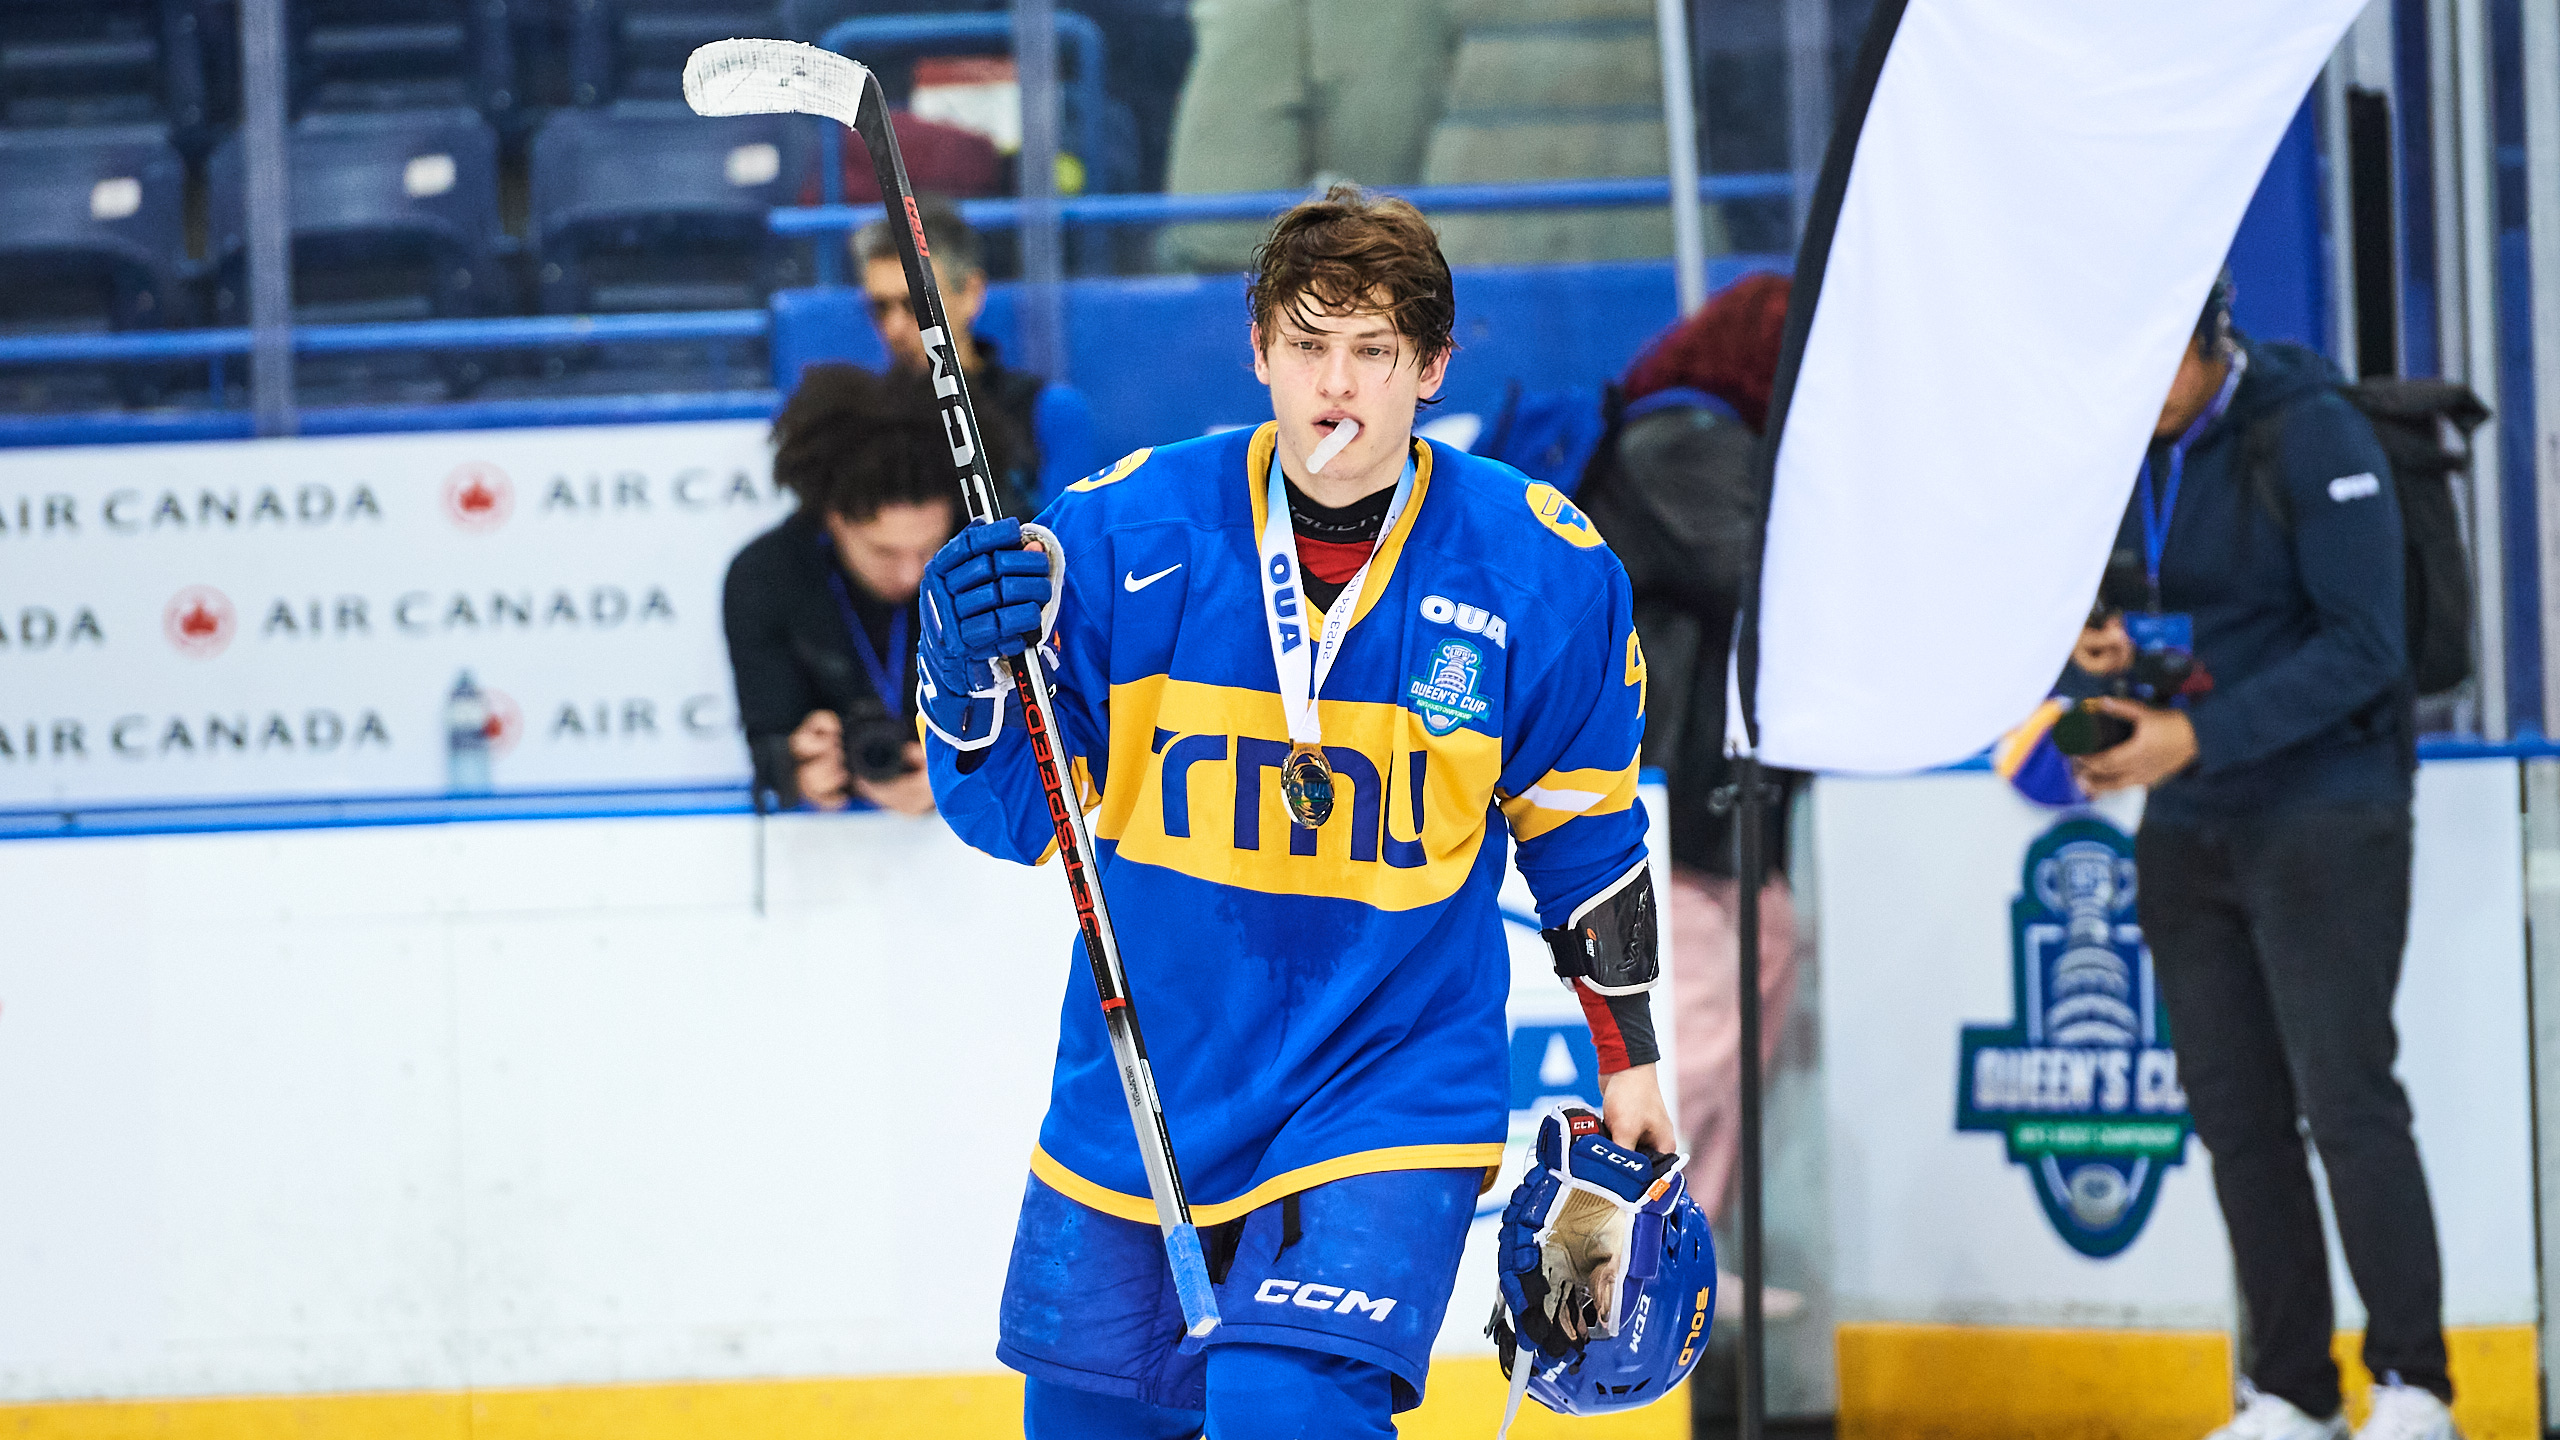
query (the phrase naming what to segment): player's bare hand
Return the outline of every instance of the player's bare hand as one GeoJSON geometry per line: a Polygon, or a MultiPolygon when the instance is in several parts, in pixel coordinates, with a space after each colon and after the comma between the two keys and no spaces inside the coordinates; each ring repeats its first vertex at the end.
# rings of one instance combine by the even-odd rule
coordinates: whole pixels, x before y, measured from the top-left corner
{"type": "Polygon", "coordinates": [[[2130,668],[2135,652],[2121,615],[2109,616],[2103,625],[2084,627],[2074,646],[2072,663],[2083,672],[2095,676],[2112,676],[2130,668]]]}
{"type": "Polygon", "coordinates": [[[1602,1077],[1603,1121],[1611,1139],[1620,1145],[1665,1154],[1678,1152],[1680,1145],[1663,1098],[1655,1064],[1645,1064],[1602,1077]]]}
{"type": "Polygon", "coordinates": [[[913,768],[905,775],[890,781],[876,781],[866,778],[855,778],[854,788],[864,798],[879,807],[912,818],[932,813],[936,807],[929,777],[924,767],[925,759],[920,745],[909,743],[905,757],[913,768]]]}
{"type": "Polygon", "coordinates": [[[795,784],[801,797],[816,808],[830,811],[844,808],[852,781],[844,763],[840,717],[830,710],[812,711],[789,736],[789,752],[796,763],[795,784]]]}

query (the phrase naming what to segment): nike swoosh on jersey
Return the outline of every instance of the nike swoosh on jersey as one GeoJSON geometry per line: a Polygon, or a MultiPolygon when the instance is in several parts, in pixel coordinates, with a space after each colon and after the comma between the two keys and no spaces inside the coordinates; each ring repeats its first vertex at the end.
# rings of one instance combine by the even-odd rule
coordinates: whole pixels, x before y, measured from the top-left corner
{"type": "Polygon", "coordinates": [[[1143,578],[1137,576],[1133,570],[1124,574],[1124,588],[1131,593],[1135,593],[1160,580],[1182,567],[1182,561],[1143,578]]]}

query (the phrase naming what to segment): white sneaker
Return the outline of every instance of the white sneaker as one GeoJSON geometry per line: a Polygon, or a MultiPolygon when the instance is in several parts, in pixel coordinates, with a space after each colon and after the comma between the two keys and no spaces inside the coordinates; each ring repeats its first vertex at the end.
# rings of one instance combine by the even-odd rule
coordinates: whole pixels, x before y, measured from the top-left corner
{"type": "Polygon", "coordinates": [[[2230,1422],[2210,1434],[2205,1440],[2344,1440],[2347,1430],[2342,1417],[2334,1416],[2325,1420],[2315,1419],[2283,1399],[2261,1392],[2243,1379],[2240,1389],[2241,1409],[2230,1422]]]}
{"type": "Polygon", "coordinates": [[[2364,1425],[2355,1432],[2356,1440],[2460,1440],[2448,1406],[2429,1391],[2387,1378],[2372,1388],[2370,1413],[2364,1425]]]}

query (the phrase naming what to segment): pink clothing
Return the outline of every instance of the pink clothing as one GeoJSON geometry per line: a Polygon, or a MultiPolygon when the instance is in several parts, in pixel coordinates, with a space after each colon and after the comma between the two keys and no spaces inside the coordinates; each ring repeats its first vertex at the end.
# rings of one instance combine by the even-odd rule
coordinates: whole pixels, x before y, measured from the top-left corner
{"type": "MultiPolygon", "coordinates": [[[[1672,964],[1676,978],[1676,1029],[1679,1112],[1690,1154],[1686,1175],[1690,1194],[1710,1216],[1720,1216],[1731,1197],[1739,1156],[1740,975],[1738,961],[1738,880],[1678,866],[1671,881],[1672,964]]],[[[1772,877],[1760,895],[1760,976],[1764,1089],[1792,1005],[1796,976],[1796,924],[1790,887],[1784,877],[1772,877]]]]}

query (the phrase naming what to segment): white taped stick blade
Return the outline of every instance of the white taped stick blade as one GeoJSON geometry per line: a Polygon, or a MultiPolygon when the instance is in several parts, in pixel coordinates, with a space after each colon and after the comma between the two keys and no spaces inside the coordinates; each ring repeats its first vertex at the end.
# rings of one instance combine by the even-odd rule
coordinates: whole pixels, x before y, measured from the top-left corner
{"type": "Polygon", "coordinates": [[[696,113],[712,117],[770,113],[796,113],[827,117],[852,126],[868,73],[863,66],[844,56],[801,43],[767,39],[728,39],[700,46],[688,58],[682,82],[686,101],[696,113]]]}

